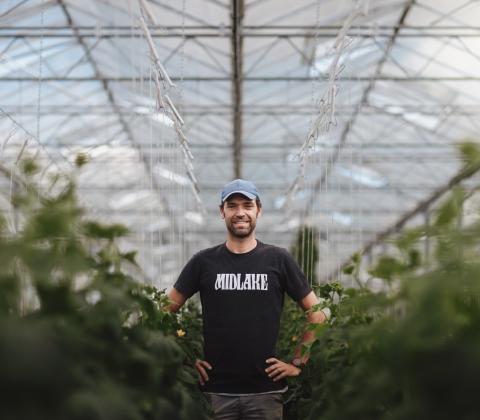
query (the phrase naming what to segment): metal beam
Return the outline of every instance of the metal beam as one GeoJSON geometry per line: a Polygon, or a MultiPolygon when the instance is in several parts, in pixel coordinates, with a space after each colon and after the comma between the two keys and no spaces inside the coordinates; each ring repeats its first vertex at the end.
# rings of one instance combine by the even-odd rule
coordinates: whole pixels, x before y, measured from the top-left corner
{"type": "MultiPolygon", "coordinates": [[[[183,35],[179,33],[162,33],[152,34],[152,38],[183,38],[187,39],[206,38],[226,38],[231,35],[220,33],[190,33],[183,35]]],[[[307,32],[287,33],[283,32],[271,33],[256,33],[246,32],[241,34],[246,38],[309,38],[313,35],[307,32]]],[[[32,33],[0,33],[0,39],[10,39],[14,38],[18,39],[25,38],[75,38],[75,35],[64,33],[59,34],[53,33],[47,33],[43,35],[32,33]]],[[[421,33],[417,34],[403,34],[398,38],[456,38],[480,38],[480,34],[469,34],[447,33],[440,34],[428,33],[421,33]]],[[[79,38],[86,39],[131,39],[140,35],[135,32],[133,33],[89,33],[81,34],[79,38]]],[[[349,32],[349,36],[357,38],[390,38],[392,34],[386,33],[377,33],[371,34],[365,33],[349,32]]],[[[315,36],[319,39],[334,39],[337,34],[324,34],[326,33],[315,36]]]]}
{"type": "MultiPolygon", "coordinates": [[[[143,32],[139,26],[116,25],[106,25],[102,26],[80,25],[76,26],[78,34],[71,33],[71,27],[58,25],[47,25],[45,26],[13,26],[0,28],[0,38],[33,38],[37,37],[52,38],[65,38],[74,37],[103,39],[118,38],[129,38],[141,36],[143,32]]],[[[313,26],[309,25],[267,25],[263,26],[249,25],[242,25],[242,36],[256,38],[335,38],[342,26],[334,25],[313,26]]],[[[167,25],[163,26],[149,25],[152,38],[230,38],[233,26],[207,25],[198,24],[181,26],[175,25],[167,25]]],[[[480,37],[480,27],[476,26],[402,26],[402,33],[396,36],[403,38],[452,38],[463,37],[472,38],[480,37]]],[[[373,27],[366,25],[354,25],[347,34],[356,38],[390,38],[393,31],[398,29],[400,25],[381,25],[373,27]]]]}
{"type": "MultiPolygon", "coordinates": [[[[444,195],[454,187],[458,185],[463,181],[475,175],[480,169],[480,163],[475,165],[466,167],[453,177],[445,184],[436,189],[430,196],[418,203],[415,207],[404,214],[391,226],[377,234],[375,238],[366,244],[361,251],[361,255],[366,255],[377,245],[383,243],[387,238],[403,229],[407,223],[419,214],[429,211],[432,205],[440,199],[444,195]]],[[[329,281],[337,277],[341,272],[343,268],[351,262],[350,258],[345,261],[333,272],[329,275],[325,281],[329,281]]],[[[479,189],[476,186],[474,190],[479,189]]]]}
{"type": "MultiPolygon", "coordinates": [[[[351,158],[354,163],[362,156],[362,165],[370,165],[381,164],[384,166],[404,165],[406,163],[415,163],[424,164],[428,162],[437,164],[444,163],[453,165],[461,162],[461,158],[455,154],[445,153],[427,154],[412,150],[407,152],[403,151],[403,154],[398,156],[392,156],[390,151],[374,155],[370,154],[368,158],[364,158],[363,155],[352,154],[351,158]],[[411,155],[415,152],[415,156],[411,155]]],[[[249,164],[258,163],[281,165],[284,169],[285,164],[280,161],[278,157],[267,151],[267,153],[257,151],[245,157],[249,164]]],[[[229,156],[224,153],[217,153],[207,150],[203,153],[195,153],[196,161],[201,164],[206,163],[210,163],[212,159],[224,160],[229,156]]],[[[122,158],[115,157],[115,166],[124,168],[129,167],[138,163],[143,164],[143,162],[136,159],[122,158]]],[[[161,147],[150,151],[144,150],[146,156],[153,155],[157,164],[167,164],[172,161],[170,160],[168,154],[159,160],[157,156],[161,147]]],[[[91,160],[91,165],[104,165],[111,162],[111,158],[104,158],[91,160]]],[[[324,164],[328,160],[321,156],[309,160],[313,163],[324,164]]],[[[334,188],[341,187],[344,183],[330,180],[330,185],[334,188]]],[[[366,189],[379,190],[389,190],[393,187],[391,186],[383,188],[370,187],[366,189]]],[[[356,190],[362,187],[352,181],[351,189],[356,190]]],[[[309,189],[307,185],[308,181],[305,181],[305,190],[309,189]]],[[[296,162],[288,162],[293,166],[296,162]]],[[[148,149],[148,143],[143,146],[148,149]]],[[[431,184],[431,188],[436,187],[431,184]]],[[[314,186],[310,187],[313,191],[314,186]]],[[[3,156],[7,158],[8,154],[3,156]]],[[[52,150],[55,148],[48,148],[52,150]]]]}
{"type": "MultiPolygon", "coordinates": [[[[376,25],[373,29],[371,25],[359,25],[353,24],[350,30],[363,30],[371,33],[372,29],[390,31],[401,29],[406,31],[423,30],[431,30],[440,32],[453,30],[458,31],[475,31],[480,32],[480,26],[464,25],[466,26],[450,25],[436,26],[414,25],[376,25]]],[[[320,25],[322,26],[311,25],[242,25],[243,30],[256,30],[260,31],[283,30],[302,30],[309,31],[312,36],[312,31],[330,31],[337,37],[338,31],[342,29],[342,25],[320,25]]],[[[153,31],[161,31],[184,30],[188,32],[190,30],[202,30],[231,31],[232,27],[227,25],[148,25],[148,28],[153,31]]],[[[66,25],[22,26],[17,26],[1,27],[0,31],[13,31],[20,30],[38,32],[53,30],[70,32],[71,27],[66,25]]],[[[98,32],[107,31],[130,31],[140,30],[140,26],[120,25],[105,25],[101,26],[83,25],[76,25],[76,29],[81,30],[98,32]]]]}
{"type": "MultiPolygon", "coordinates": [[[[480,81],[480,76],[440,76],[436,77],[424,76],[415,76],[403,77],[383,75],[376,75],[374,76],[340,76],[336,80],[344,82],[363,82],[382,81],[407,82],[434,82],[438,81],[447,82],[461,82],[480,81]]],[[[148,82],[152,80],[150,76],[130,77],[123,76],[119,77],[99,76],[92,77],[73,77],[51,76],[42,77],[41,81],[46,82],[93,82],[97,81],[106,82],[127,82],[131,83],[142,82],[148,82]]],[[[254,76],[250,77],[238,77],[238,81],[242,83],[255,82],[307,82],[311,83],[313,81],[322,82],[322,78],[303,76],[287,76],[283,77],[279,76],[254,76]]],[[[231,82],[233,78],[221,76],[205,77],[187,76],[181,77],[170,77],[172,81],[191,82],[231,82]]],[[[1,77],[0,82],[38,82],[38,77],[1,77]]]]}
{"type": "MultiPolygon", "coordinates": [[[[68,106],[64,109],[49,109],[42,106],[41,112],[30,111],[27,109],[18,111],[14,108],[6,106],[5,109],[11,114],[33,115],[48,116],[56,115],[57,116],[66,115],[74,117],[79,116],[107,116],[112,114],[112,111],[91,109],[87,108],[82,111],[76,110],[69,110],[68,106]]],[[[249,115],[253,117],[268,116],[274,117],[279,116],[303,116],[314,113],[316,109],[307,110],[295,109],[290,110],[273,106],[269,109],[258,109],[246,107],[242,109],[242,115],[249,115]]],[[[213,116],[224,117],[233,115],[231,110],[214,110],[216,109],[209,110],[207,106],[203,109],[190,109],[183,105],[183,112],[184,116],[196,116],[200,117],[213,116]]],[[[471,111],[465,110],[459,111],[449,112],[449,117],[454,116],[462,116],[479,117],[480,111],[471,111]]],[[[125,109],[121,111],[121,114],[129,116],[145,117],[145,114],[125,109]]],[[[352,110],[344,110],[340,112],[337,107],[336,116],[348,116],[352,114],[352,110]]],[[[378,116],[378,113],[370,109],[365,109],[361,111],[361,115],[371,115],[378,116]]],[[[426,115],[431,115],[438,116],[439,111],[435,113],[430,111],[425,113],[420,109],[409,112],[417,112],[426,115]]],[[[299,142],[289,145],[298,148],[299,142]]],[[[391,114],[392,119],[396,115],[391,114]]],[[[396,116],[401,118],[401,115],[396,116]]]]}
{"type": "MultiPolygon", "coordinates": [[[[423,184],[410,184],[406,183],[400,184],[395,184],[391,186],[378,188],[363,186],[353,185],[343,182],[343,183],[332,186],[331,190],[324,193],[325,195],[332,194],[337,194],[343,192],[347,192],[351,194],[356,194],[368,192],[379,193],[393,193],[395,188],[411,191],[420,191],[431,192],[436,190],[438,186],[425,183],[423,184]]],[[[96,184],[79,184],[75,190],[90,193],[110,193],[115,194],[121,192],[135,192],[142,191],[155,193],[155,191],[147,187],[141,187],[137,184],[118,186],[107,186],[96,184]]],[[[284,185],[269,185],[261,184],[263,196],[265,196],[269,193],[279,194],[284,191],[284,185]]],[[[218,192],[219,188],[219,184],[211,185],[200,184],[202,191],[214,192],[218,192]]],[[[166,186],[162,186],[162,191],[166,194],[175,192],[175,189],[170,189],[166,186]]],[[[111,161],[104,160],[96,164],[102,166],[111,161]]],[[[90,161],[89,166],[95,165],[95,161],[90,161]]],[[[44,188],[48,191],[49,187],[44,188]]],[[[0,181],[0,186],[2,185],[0,181]]],[[[42,190],[42,188],[37,189],[42,190]]]]}
{"type": "Polygon", "coordinates": [[[231,54],[232,84],[232,103],[233,147],[233,152],[234,178],[242,178],[242,96],[243,66],[243,46],[242,25],[244,14],[244,0],[232,0],[231,5],[231,54]]]}
{"type": "MultiPolygon", "coordinates": [[[[360,229],[363,235],[372,236],[378,234],[378,229],[366,228],[356,228],[359,229],[354,231],[350,228],[343,229],[333,228],[328,230],[328,238],[333,240],[333,242],[337,242],[339,237],[344,238],[341,242],[345,241],[352,242],[351,237],[358,233],[360,229]],[[332,237],[336,235],[336,239],[332,237]]],[[[202,235],[202,236],[210,234],[219,235],[225,234],[225,227],[221,225],[217,226],[199,227],[192,228],[189,232],[189,235],[193,234],[202,235]]],[[[257,228],[261,231],[261,236],[270,235],[281,236],[285,234],[296,235],[296,230],[292,229],[286,232],[278,232],[273,229],[279,225],[273,226],[269,226],[265,224],[257,228]]],[[[130,233],[132,236],[137,235],[141,238],[148,238],[156,236],[160,232],[168,231],[169,227],[147,232],[140,230],[131,230],[130,233]]]]}
{"type": "MultiPolygon", "coordinates": [[[[347,213],[353,216],[368,216],[377,217],[380,215],[389,216],[393,215],[398,216],[403,210],[398,208],[392,209],[376,209],[371,207],[362,209],[347,207],[341,208],[337,207],[326,207],[317,209],[317,213],[330,213],[334,212],[347,213]]],[[[103,214],[110,217],[119,216],[145,217],[152,214],[152,208],[138,209],[125,209],[121,210],[108,207],[95,208],[90,206],[86,209],[88,213],[94,213],[103,214]]],[[[283,212],[274,210],[270,208],[267,209],[268,217],[265,213],[263,217],[264,220],[271,215],[272,216],[277,216],[279,223],[283,217],[283,212]]],[[[218,216],[219,211],[215,201],[215,207],[206,210],[208,216],[218,216]]],[[[191,210],[191,208],[186,209],[176,209],[176,213],[183,216],[185,212],[191,210]]],[[[6,211],[0,208],[0,214],[6,211]]]]}
{"type": "MultiPolygon", "coordinates": [[[[371,152],[372,149],[388,150],[389,154],[392,150],[397,151],[401,151],[405,153],[410,153],[413,149],[417,154],[419,149],[424,149],[429,152],[436,150],[449,152],[455,150],[456,145],[453,143],[449,144],[435,143],[395,143],[374,142],[366,144],[358,143],[346,145],[345,150],[354,150],[367,151],[371,152]]],[[[268,142],[248,143],[248,149],[282,149],[295,150],[299,147],[297,142],[280,143],[268,142]]],[[[213,148],[219,150],[226,149],[231,149],[232,145],[229,143],[203,142],[199,143],[192,143],[192,148],[197,150],[213,148]]],[[[137,144],[145,149],[144,153],[157,153],[165,148],[161,146],[152,146],[149,142],[139,143],[137,144]]],[[[315,146],[317,151],[327,151],[335,148],[333,144],[319,143],[315,146]]],[[[48,144],[47,149],[56,149],[65,146],[65,144],[60,145],[48,144]]],[[[176,144],[173,140],[169,144],[176,144]]],[[[130,162],[135,159],[129,159],[130,162]]],[[[438,156],[436,155],[428,155],[431,156],[438,156]]]]}
{"type": "MultiPolygon", "coordinates": [[[[379,111],[393,107],[401,108],[405,112],[416,112],[426,115],[432,115],[436,116],[440,113],[447,111],[449,115],[470,115],[475,116],[480,114],[480,105],[466,104],[462,105],[434,104],[409,104],[382,104],[382,108],[372,105],[366,105],[359,112],[365,115],[378,115],[379,111]]],[[[263,115],[294,114],[306,115],[312,113],[318,108],[310,104],[297,104],[279,103],[270,105],[244,104],[241,109],[243,114],[263,115]]],[[[66,104],[58,105],[42,104],[40,114],[71,115],[107,115],[111,114],[111,107],[107,105],[96,105],[66,104]]],[[[184,103],[181,108],[186,114],[195,115],[222,115],[231,114],[232,104],[216,105],[198,105],[194,103],[184,103]]],[[[22,105],[0,104],[0,108],[8,113],[20,113],[24,115],[38,115],[37,105],[28,104],[22,105]]],[[[134,106],[118,106],[119,111],[130,116],[137,115],[141,117],[147,117],[155,113],[148,114],[134,110],[134,106]]],[[[335,110],[341,113],[350,113],[356,111],[356,105],[338,104],[335,110]]],[[[384,111],[384,114],[393,117],[402,116],[402,113],[389,113],[384,111]]],[[[298,147],[297,142],[290,144],[298,147]]],[[[368,143],[361,146],[368,147],[368,143]]],[[[317,141],[317,145],[323,142],[317,141]]]]}

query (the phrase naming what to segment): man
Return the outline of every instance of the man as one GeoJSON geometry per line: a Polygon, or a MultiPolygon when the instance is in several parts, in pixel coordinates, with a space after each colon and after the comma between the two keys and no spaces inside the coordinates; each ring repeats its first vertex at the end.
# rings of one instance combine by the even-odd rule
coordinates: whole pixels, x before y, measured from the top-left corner
{"type": "Polygon", "coordinates": [[[195,365],[199,375],[200,388],[209,396],[216,419],[261,419],[276,420],[282,418],[282,394],[287,388],[285,378],[299,375],[309,356],[301,356],[300,346],[313,340],[313,332],[306,331],[292,361],[284,361],[277,359],[275,350],[285,292],[307,312],[308,321],[314,323],[324,322],[326,317],[323,311],[308,311],[320,302],[313,292],[301,270],[286,250],[260,242],[255,237],[256,220],[261,214],[261,203],[257,189],[253,183],[238,178],[225,186],[221,194],[220,214],[225,221],[227,232],[226,243],[198,252],[185,266],[169,295],[171,302],[170,310],[177,311],[191,295],[199,291],[202,305],[204,345],[204,360],[197,360],[195,365]]]}

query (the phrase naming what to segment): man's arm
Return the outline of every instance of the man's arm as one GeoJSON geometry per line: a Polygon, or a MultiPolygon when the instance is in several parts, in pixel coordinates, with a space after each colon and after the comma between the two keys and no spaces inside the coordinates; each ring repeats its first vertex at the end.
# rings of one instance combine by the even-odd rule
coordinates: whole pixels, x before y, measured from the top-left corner
{"type": "MultiPolygon", "coordinates": [[[[170,305],[166,308],[170,311],[175,313],[183,306],[187,299],[183,294],[173,287],[168,294],[168,296],[170,305]]],[[[195,362],[195,367],[198,373],[198,377],[201,385],[204,385],[209,379],[207,371],[212,369],[212,367],[207,361],[196,359],[195,362]]]]}
{"type": "MultiPolygon", "coordinates": [[[[301,373],[301,369],[291,363],[292,361],[288,363],[282,361],[275,358],[270,358],[265,361],[271,365],[265,370],[269,377],[273,379],[275,382],[285,377],[293,376],[297,376],[301,373]]],[[[318,298],[313,291],[298,302],[302,309],[307,312],[307,319],[308,323],[312,323],[319,324],[324,322],[327,318],[326,314],[321,310],[312,312],[311,309],[320,302],[318,298]]],[[[306,329],[299,344],[295,350],[294,355],[295,359],[299,359],[300,363],[305,364],[309,358],[308,354],[301,356],[301,349],[304,344],[310,343],[314,340],[315,336],[314,332],[308,329],[306,329]]]]}
{"type": "MultiPolygon", "coordinates": [[[[307,324],[321,324],[327,320],[327,316],[323,310],[312,311],[312,308],[320,303],[320,301],[313,291],[312,291],[298,303],[306,313],[307,311],[307,324]]],[[[295,359],[300,359],[302,364],[305,364],[308,360],[309,356],[310,355],[306,354],[302,356],[301,353],[302,346],[310,343],[314,341],[315,337],[315,333],[307,328],[302,337],[299,344],[296,348],[294,354],[295,359]]]]}
{"type": "Polygon", "coordinates": [[[176,312],[183,306],[187,299],[183,294],[173,287],[168,294],[169,301],[170,305],[166,308],[172,312],[176,312]]]}

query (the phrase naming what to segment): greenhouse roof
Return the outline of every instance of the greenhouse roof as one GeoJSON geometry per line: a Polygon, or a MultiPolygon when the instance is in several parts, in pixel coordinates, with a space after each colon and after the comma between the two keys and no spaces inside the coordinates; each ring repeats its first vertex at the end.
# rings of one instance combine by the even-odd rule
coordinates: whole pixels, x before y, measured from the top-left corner
{"type": "Polygon", "coordinates": [[[254,181],[260,190],[264,213],[258,224],[260,240],[289,248],[300,226],[313,225],[319,232],[321,274],[328,277],[354,252],[373,242],[401,222],[423,223],[428,216],[428,204],[462,168],[456,145],[467,138],[476,139],[480,129],[480,2],[445,0],[295,0],[137,0],[9,0],[0,3],[0,179],[0,206],[8,212],[7,196],[12,193],[11,172],[21,156],[34,155],[42,162],[43,176],[51,172],[71,173],[77,153],[89,154],[89,163],[75,171],[80,197],[89,214],[102,220],[126,223],[132,233],[123,246],[140,250],[139,258],[147,279],[161,286],[169,285],[191,253],[225,240],[225,228],[217,213],[223,184],[240,177],[254,181]]]}

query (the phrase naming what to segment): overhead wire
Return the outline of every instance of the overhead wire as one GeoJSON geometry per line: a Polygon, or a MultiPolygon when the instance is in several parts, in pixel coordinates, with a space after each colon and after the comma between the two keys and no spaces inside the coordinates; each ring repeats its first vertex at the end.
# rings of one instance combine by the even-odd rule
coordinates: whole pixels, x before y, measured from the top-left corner
{"type": "Polygon", "coordinates": [[[155,17],[145,0],[138,0],[140,10],[139,19],[140,25],[149,46],[150,55],[150,59],[154,68],[154,79],[156,90],[157,111],[168,117],[172,120],[180,148],[183,154],[183,163],[185,167],[187,175],[190,180],[190,187],[198,209],[203,214],[205,214],[205,209],[200,195],[200,191],[194,170],[193,161],[194,158],[190,148],[189,142],[184,132],[184,121],[170,97],[169,94],[176,86],[172,81],[163,65],[147,24],[147,19],[155,25],[157,25],[155,17]]]}

